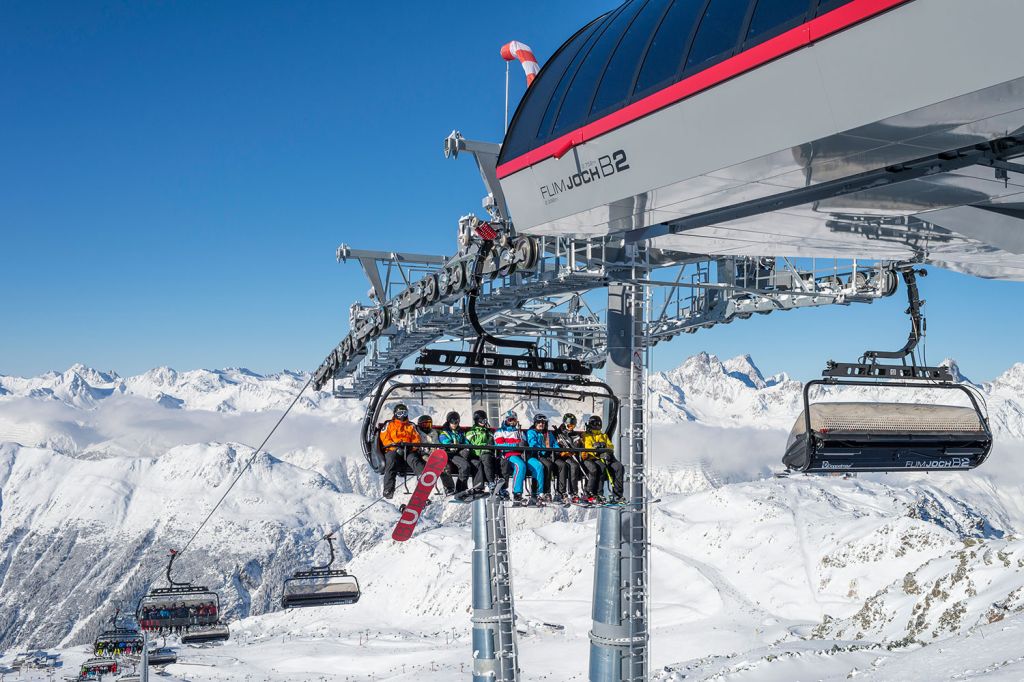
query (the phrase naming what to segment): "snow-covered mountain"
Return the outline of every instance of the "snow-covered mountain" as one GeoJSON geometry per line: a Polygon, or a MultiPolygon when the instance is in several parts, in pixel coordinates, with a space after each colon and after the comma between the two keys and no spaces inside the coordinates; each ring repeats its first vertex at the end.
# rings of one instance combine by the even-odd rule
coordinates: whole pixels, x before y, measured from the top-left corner
{"type": "MultiPolygon", "coordinates": [[[[704,679],[703,673],[741,676],[754,669],[794,670],[812,663],[847,674],[852,667],[899,665],[914,643],[953,642],[1024,616],[1024,476],[1009,462],[1024,453],[1024,363],[977,387],[987,399],[997,437],[996,452],[979,472],[969,474],[865,476],[849,480],[819,477],[774,478],[786,433],[800,407],[801,384],[783,375],[765,377],[748,355],[725,361],[701,353],[674,370],[650,377],[654,430],[652,489],[664,500],[652,509],[654,661],[665,679],[704,679]],[[843,641],[833,650],[811,640],[843,641]]],[[[31,646],[71,646],[90,641],[116,606],[130,606],[150,585],[160,583],[167,548],[182,546],[309,375],[287,372],[264,377],[245,370],[177,372],[163,368],[130,378],[77,366],[31,379],[0,376],[0,650],[31,646]]],[[[362,404],[310,392],[179,562],[178,573],[218,591],[234,623],[230,656],[251,661],[232,680],[276,669],[287,679],[316,679],[338,672],[329,662],[366,655],[359,669],[380,679],[401,678],[395,646],[409,652],[402,660],[419,679],[453,679],[426,665],[467,660],[470,536],[466,508],[432,505],[412,542],[396,546],[387,536],[398,515],[395,505],[381,502],[341,529],[340,557],[362,581],[365,597],[340,620],[330,608],[282,614],[275,609],[283,577],[324,557],[315,539],[375,499],[380,483],[362,461],[356,439],[362,404]],[[301,664],[292,654],[297,638],[310,646],[301,664]],[[377,633],[374,645],[355,645],[367,630],[377,633]]],[[[585,670],[594,534],[593,511],[546,509],[512,512],[512,546],[526,679],[571,679],[585,670]],[[556,637],[544,630],[544,622],[566,626],[556,637]]]]}

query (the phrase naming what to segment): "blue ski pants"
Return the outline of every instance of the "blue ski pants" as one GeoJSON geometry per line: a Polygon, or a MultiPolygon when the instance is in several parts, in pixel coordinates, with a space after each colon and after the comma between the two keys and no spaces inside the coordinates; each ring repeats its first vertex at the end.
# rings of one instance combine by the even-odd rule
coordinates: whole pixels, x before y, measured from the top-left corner
{"type": "Polygon", "coordinates": [[[539,492],[543,490],[544,480],[544,469],[543,465],[539,460],[535,458],[525,461],[521,455],[511,455],[507,459],[512,469],[512,490],[514,494],[520,494],[523,492],[524,482],[528,466],[536,482],[535,490],[539,492]]]}

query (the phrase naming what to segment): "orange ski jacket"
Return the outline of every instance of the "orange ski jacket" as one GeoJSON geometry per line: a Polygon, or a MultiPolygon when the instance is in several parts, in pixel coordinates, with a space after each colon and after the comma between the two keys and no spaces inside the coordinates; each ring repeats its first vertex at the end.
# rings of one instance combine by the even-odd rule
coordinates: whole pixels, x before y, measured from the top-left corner
{"type": "Polygon", "coordinates": [[[385,426],[381,433],[381,442],[385,450],[391,450],[396,448],[395,444],[404,443],[416,443],[420,442],[420,437],[415,425],[412,421],[402,421],[398,419],[392,419],[385,426]]]}

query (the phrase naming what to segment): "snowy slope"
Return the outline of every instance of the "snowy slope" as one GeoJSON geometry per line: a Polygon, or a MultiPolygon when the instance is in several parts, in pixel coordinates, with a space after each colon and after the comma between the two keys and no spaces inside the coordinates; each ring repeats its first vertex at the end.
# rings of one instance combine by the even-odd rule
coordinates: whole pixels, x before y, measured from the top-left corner
{"type": "MultiPolygon", "coordinates": [[[[799,408],[800,385],[781,374],[766,378],[747,355],[726,362],[702,353],[675,370],[650,378],[661,422],[655,426],[652,489],[665,499],[652,510],[654,659],[666,679],[800,679],[806,669],[843,679],[854,668],[883,675],[915,656],[916,643],[943,642],[943,648],[1018,620],[1024,591],[1024,475],[1005,463],[1024,453],[1024,363],[979,388],[988,399],[999,444],[992,458],[977,474],[772,479],[786,432],[799,408]]],[[[127,378],[78,366],[32,379],[0,378],[0,510],[0,650],[33,645],[70,647],[91,640],[115,606],[133,603],[160,575],[166,549],[183,544],[307,377],[293,372],[261,377],[245,370],[179,372],[158,370],[127,378]]],[[[188,650],[172,672],[181,679],[203,679],[204,664],[215,663],[220,679],[346,679],[339,671],[384,679],[453,679],[452,671],[468,660],[469,547],[466,508],[432,506],[412,542],[396,546],[387,536],[398,515],[394,505],[381,503],[342,529],[341,557],[362,580],[366,596],[352,608],[276,613],[281,580],[290,572],[324,557],[314,539],[373,500],[380,483],[363,463],[355,440],[361,405],[309,393],[180,562],[180,573],[221,592],[236,640],[222,648],[188,650]]],[[[594,530],[592,511],[513,511],[513,557],[525,679],[582,679],[587,652],[594,530]],[[543,622],[565,625],[554,633],[543,622]]],[[[1000,663],[998,646],[977,661],[1006,673],[1020,664],[1000,663]]]]}

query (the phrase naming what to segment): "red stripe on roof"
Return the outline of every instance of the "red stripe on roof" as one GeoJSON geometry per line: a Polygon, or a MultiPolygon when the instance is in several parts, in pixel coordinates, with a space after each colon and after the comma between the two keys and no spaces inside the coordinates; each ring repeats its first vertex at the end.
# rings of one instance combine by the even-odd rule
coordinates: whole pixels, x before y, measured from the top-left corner
{"type": "Polygon", "coordinates": [[[560,158],[576,146],[717,85],[852,26],[912,0],[853,0],[853,1],[663,89],[586,125],[552,140],[497,167],[497,177],[501,179],[550,158],[560,158]]]}

